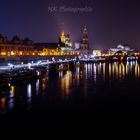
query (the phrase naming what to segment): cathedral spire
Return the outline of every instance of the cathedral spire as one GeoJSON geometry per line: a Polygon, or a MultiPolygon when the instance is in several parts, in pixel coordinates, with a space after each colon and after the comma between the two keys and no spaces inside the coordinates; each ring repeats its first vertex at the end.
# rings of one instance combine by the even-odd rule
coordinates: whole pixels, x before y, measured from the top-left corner
{"type": "Polygon", "coordinates": [[[85,24],[84,28],[84,32],[87,32],[87,26],[85,24]]]}

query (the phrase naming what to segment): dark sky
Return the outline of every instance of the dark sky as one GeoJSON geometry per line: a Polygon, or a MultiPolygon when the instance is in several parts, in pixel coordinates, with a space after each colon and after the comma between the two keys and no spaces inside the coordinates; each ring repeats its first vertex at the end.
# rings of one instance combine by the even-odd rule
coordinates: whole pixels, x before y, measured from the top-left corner
{"type": "Polygon", "coordinates": [[[17,35],[23,38],[25,37],[29,37],[36,42],[54,42],[58,41],[58,37],[60,33],[63,24],[64,31],[70,33],[70,34],[73,41],[79,41],[82,36],[82,29],[86,23],[88,29],[90,42],[90,48],[101,48],[105,49],[110,47],[114,47],[121,43],[129,44],[135,48],[140,48],[140,4],[139,0],[1,0],[0,7],[0,33],[6,35],[10,40],[12,36],[17,35]],[[66,7],[81,8],[87,6],[93,8],[93,12],[73,13],[75,12],[60,12],[58,9],[57,12],[52,13],[48,11],[48,7],[55,6],[58,8],[62,6],[66,7]]]}

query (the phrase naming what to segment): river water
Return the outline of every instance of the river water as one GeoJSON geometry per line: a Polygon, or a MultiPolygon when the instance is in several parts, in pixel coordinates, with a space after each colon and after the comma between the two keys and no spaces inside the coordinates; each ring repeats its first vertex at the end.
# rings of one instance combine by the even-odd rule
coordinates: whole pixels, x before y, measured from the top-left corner
{"type": "Polygon", "coordinates": [[[39,126],[58,127],[62,127],[74,125],[78,126],[90,124],[95,124],[92,126],[100,126],[97,124],[111,125],[115,126],[124,123],[124,127],[133,121],[127,120],[128,116],[132,115],[136,115],[136,119],[140,111],[140,65],[135,60],[131,62],[121,63],[116,62],[112,63],[94,63],[84,64],[84,68],[77,67],[75,72],[67,71],[64,73],[59,71],[59,75],[54,77],[50,77],[47,75],[35,81],[28,84],[19,85],[11,86],[9,93],[4,96],[0,97],[0,119],[3,126],[20,126],[24,127],[28,126],[33,127],[39,126]],[[110,120],[114,119],[114,121],[110,120]]]}

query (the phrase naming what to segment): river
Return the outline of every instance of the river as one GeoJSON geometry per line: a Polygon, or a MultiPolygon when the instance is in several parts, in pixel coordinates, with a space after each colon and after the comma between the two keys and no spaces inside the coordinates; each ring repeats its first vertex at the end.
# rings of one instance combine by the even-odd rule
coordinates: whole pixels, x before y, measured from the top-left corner
{"type": "MultiPolygon", "coordinates": [[[[17,126],[21,127],[25,126],[35,127],[39,126],[54,127],[62,127],[74,125],[78,126],[90,124],[94,124],[93,126],[99,126],[98,124],[110,125],[112,126],[119,125],[123,122],[126,127],[128,124],[127,117],[131,114],[136,115],[136,119],[140,111],[140,64],[136,61],[131,62],[121,63],[117,62],[111,63],[94,63],[84,64],[84,68],[77,67],[75,72],[68,71],[64,72],[59,72],[58,77],[50,77],[47,75],[33,82],[27,84],[19,85],[11,85],[11,90],[9,90],[9,93],[4,96],[0,97],[0,117],[1,125],[6,126],[17,126]],[[115,120],[111,122],[112,118],[115,120]]],[[[131,123],[130,119],[128,123],[131,123]]]]}

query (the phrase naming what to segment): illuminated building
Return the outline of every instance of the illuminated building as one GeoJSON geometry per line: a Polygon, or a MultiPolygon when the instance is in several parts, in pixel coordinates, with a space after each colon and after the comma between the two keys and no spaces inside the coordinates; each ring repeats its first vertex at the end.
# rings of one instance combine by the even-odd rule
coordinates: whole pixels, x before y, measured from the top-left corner
{"type": "Polygon", "coordinates": [[[36,43],[34,49],[34,51],[35,49],[37,53],[38,51],[38,55],[44,55],[42,56],[53,55],[61,55],[61,50],[58,46],[58,43],[36,43]]]}
{"type": "MultiPolygon", "coordinates": [[[[22,39],[21,41],[20,38],[18,36],[14,36],[11,41],[7,41],[6,38],[4,38],[1,34],[0,36],[0,56],[4,57],[7,56],[15,56],[28,55],[32,55],[33,49],[33,43],[31,44],[30,45],[28,41],[28,44],[24,39],[24,44],[22,39]]],[[[31,43],[31,40],[30,41],[31,43]]]]}
{"type": "Polygon", "coordinates": [[[70,35],[68,33],[65,38],[65,43],[66,47],[72,48],[72,43],[71,42],[70,35]]]}
{"type": "Polygon", "coordinates": [[[61,47],[61,55],[72,55],[73,51],[71,48],[67,47],[61,47]]]}
{"type": "Polygon", "coordinates": [[[66,41],[65,36],[65,34],[63,30],[59,38],[59,46],[62,47],[66,47],[65,44],[65,39],[66,41]]]}
{"type": "Polygon", "coordinates": [[[81,44],[81,50],[85,51],[89,50],[89,46],[88,37],[88,32],[86,27],[85,25],[83,32],[83,38],[81,44]]]}
{"type": "Polygon", "coordinates": [[[89,45],[88,32],[86,27],[85,25],[83,32],[83,37],[82,41],[78,42],[80,43],[75,43],[75,47],[74,45],[75,49],[74,47],[75,52],[77,52],[77,54],[83,57],[87,57],[88,56],[90,52],[89,51],[89,45]]]}
{"type": "Polygon", "coordinates": [[[4,58],[18,56],[48,56],[69,55],[73,55],[74,53],[72,47],[72,45],[70,37],[67,33],[66,37],[63,31],[59,39],[59,43],[35,43],[31,40],[28,38],[26,38],[22,40],[17,36],[14,36],[11,41],[7,41],[1,34],[0,36],[0,56],[4,58]]]}
{"type": "Polygon", "coordinates": [[[63,30],[59,38],[59,46],[62,47],[68,48],[72,48],[72,43],[71,42],[70,35],[68,34],[65,35],[64,31],[63,30]]]}
{"type": "Polygon", "coordinates": [[[61,55],[71,55],[73,50],[71,41],[70,36],[69,34],[65,35],[64,31],[62,31],[61,36],[59,38],[59,46],[61,49],[61,55]]]}
{"type": "Polygon", "coordinates": [[[64,31],[62,31],[60,38],[62,43],[65,43],[65,39],[66,40],[64,31]]]}
{"type": "Polygon", "coordinates": [[[102,56],[101,55],[101,50],[93,50],[93,56],[98,57],[102,56]]]}
{"type": "Polygon", "coordinates": [[[14,36],[11,41],[7,41],[6,38],[4,38],[1,34],[0,36],[0,56],[2,57],[6,57],[23,56],[36,56],[41,55],[39,56],[54,55],[61,55],[61,50],[58,46],[58,43],[35,43],[34,45],[34,42],[28,38],[26,38],[22,40],[17,36],[14,36]]]}
{"type": "Polygon", "coordinates": [[[79,50],[80,48],[80,43],[79,42],[75,42],[74,45],[74,50],[79,50]]]}
{"type": "Polygon", "coordinates": [[[134,51],[133,49],[130,49],[129,45],[118,45],[117,48],[110,48],[109,50],[109,54],[112,55],[118,54],[122,54],[126,55],[134,51]]]}

